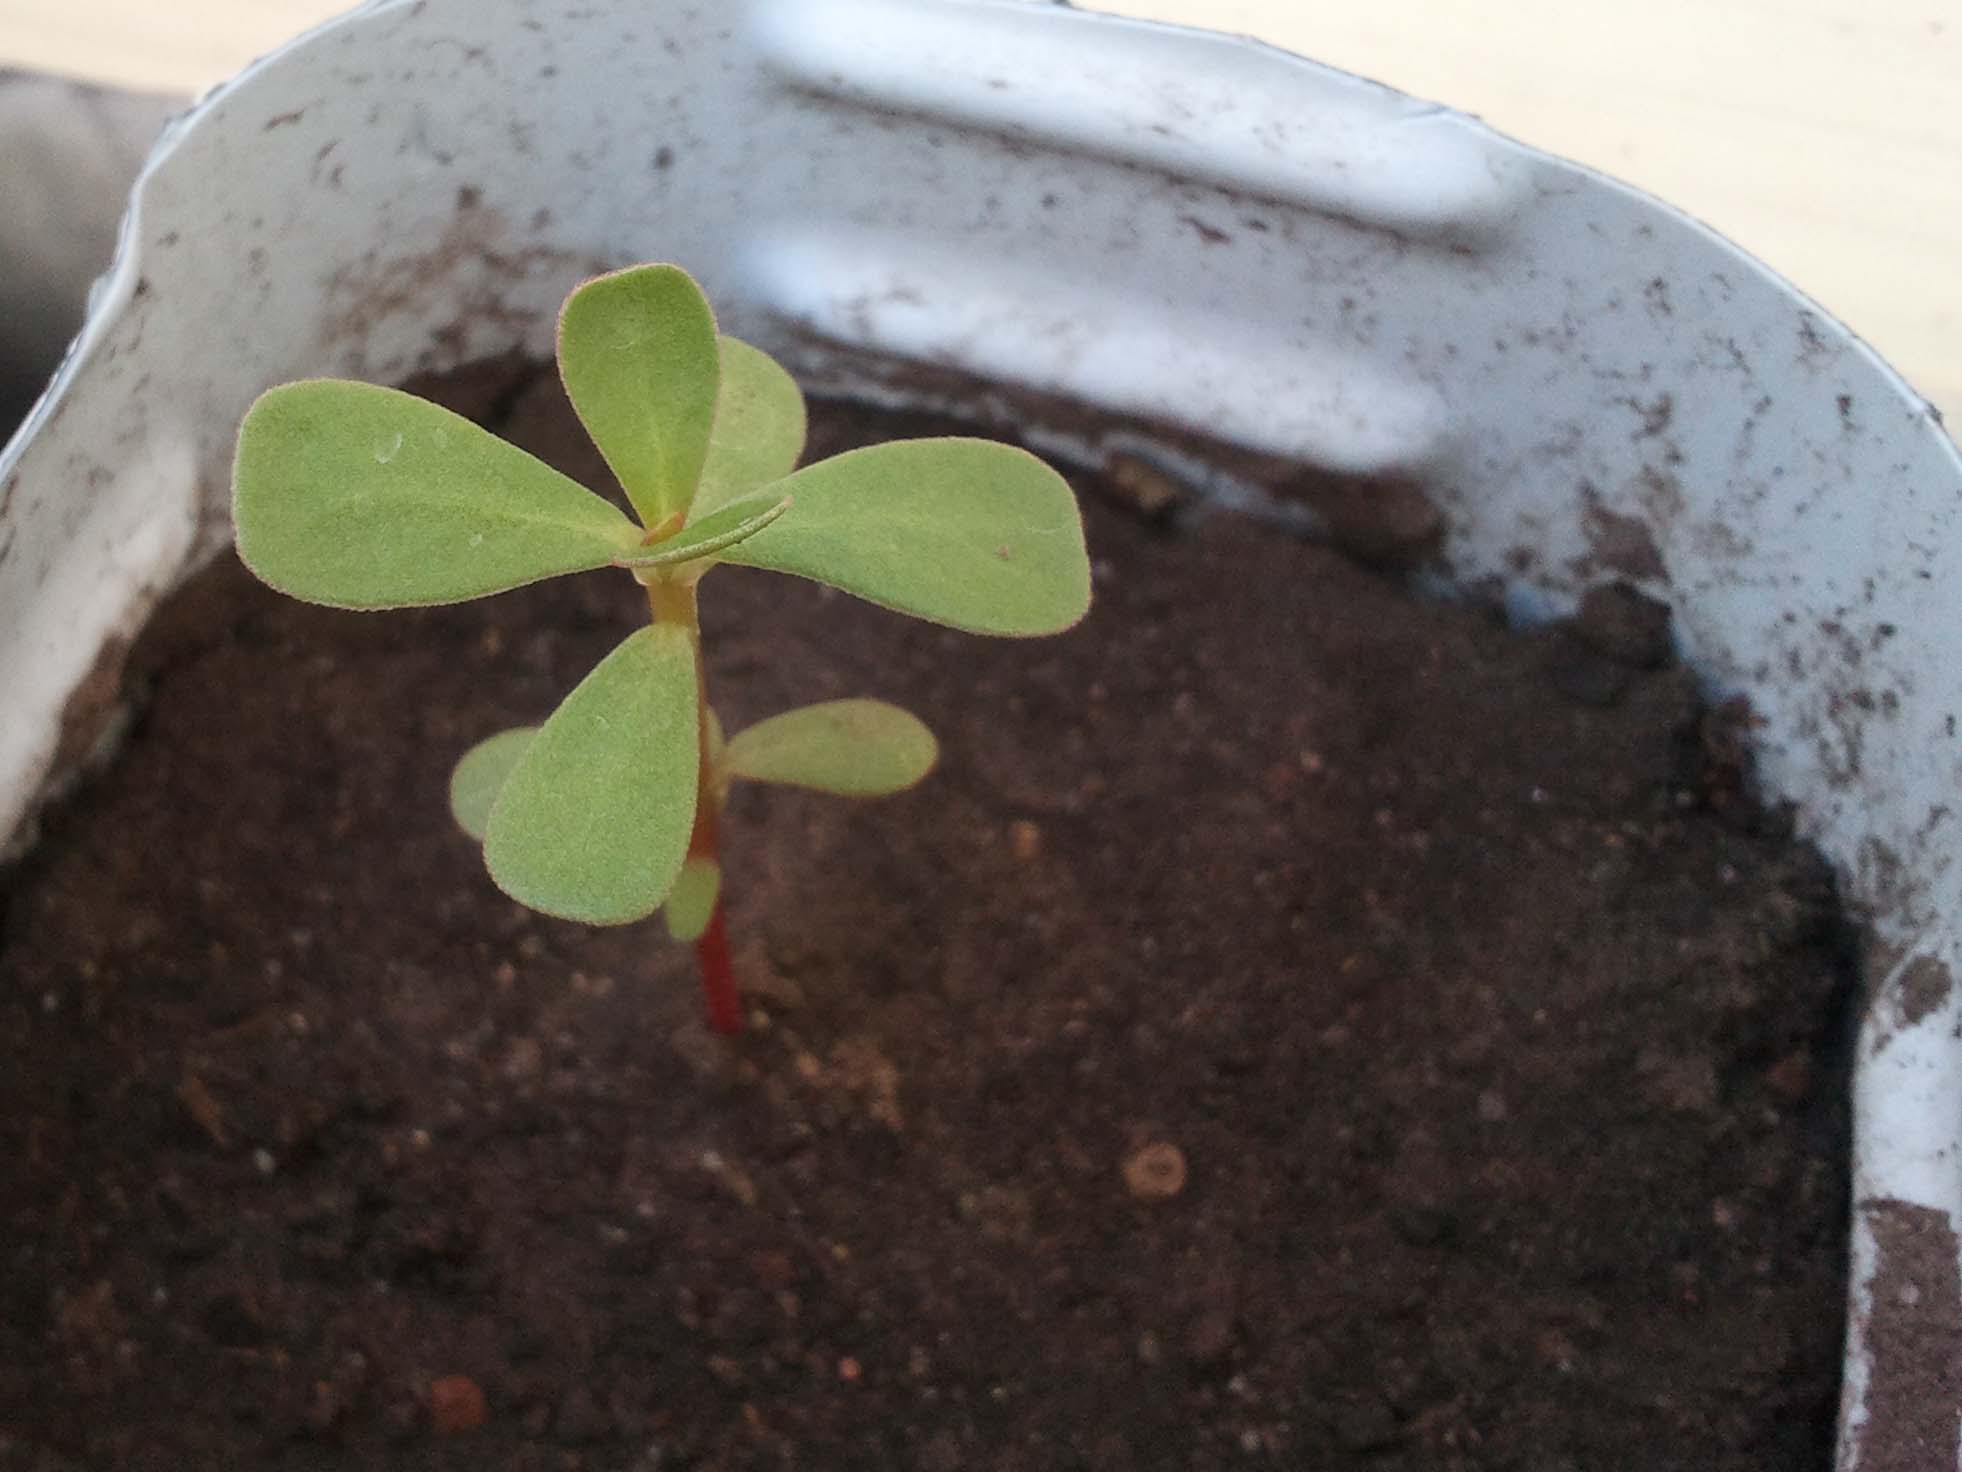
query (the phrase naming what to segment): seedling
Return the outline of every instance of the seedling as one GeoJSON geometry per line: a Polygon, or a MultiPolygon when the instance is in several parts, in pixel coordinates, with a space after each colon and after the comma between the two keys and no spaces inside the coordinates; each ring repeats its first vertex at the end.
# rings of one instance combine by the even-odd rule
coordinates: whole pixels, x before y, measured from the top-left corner
{"type": "Polygon", "coordinates": [[[309,602],[360,610],[432,605],[488,596],[557,575],[608,567],[628,570],[645,588],[651,619],[606,656],[541,726],[507,729],[469,749],[455,767],[449,799],[459,825],[482,844],[491,878],[513,898],[542,913],[604,926],[642,920],[663,907],[671,934],[697,945],[711,1026],[734,1032],[741,1024],[721,899],[718,819],[734,780],[777,782],[851,796],[889,795],[921,781],[937,758],[935,738],[913,715],[878,700],[839,700],[785,712],[725,739],[707,696],[696,595],[704,575],[723,562],[801,575],[903,613],[981,635],[1032,636],[1064,631],[1086,613],[1091,590],[1081,519],[1067,483],[1030,453],[989,441],[951,437],[880,443],[798,469],[806,432],[805,402],[791,377],[765,353],[719,333],[699,286],[677,266],[651,264],[600,277],[574,290],[559,317],[557,359],[568,397],[639,519],[466,419],[404,392],[357,382],[317,379],[278,386],[257,399],[241,426],[233,483],[238,555],[271,587],[309,602]]]}

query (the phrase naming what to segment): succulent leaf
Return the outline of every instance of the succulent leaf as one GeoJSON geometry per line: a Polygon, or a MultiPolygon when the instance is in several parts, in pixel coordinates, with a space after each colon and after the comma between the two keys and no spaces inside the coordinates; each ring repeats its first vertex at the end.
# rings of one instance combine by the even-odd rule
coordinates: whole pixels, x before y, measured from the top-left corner
{"type": "Polygon", "coordinates": [[[480,844],[484,839],[490,812],[498,795],[520,757],[530,745],[538,730],[534,725],[505,730],[471,747],[454,767],[450,787],[451,812],[462,829],[480,844]]]}
{"type": "Polygon", "coordinates": [[[438,406],[397,390],[342,380],[307,380],[270,389],[255,402],[242,423],[234,469],[234,512],[239,557],[266,584],[305,601],[358,610],[453,603],[518,587],[547,577],[605,566],[639,541],[633,525],[616,507],[486,430],[438,406]]]}
{"type": "Polygon", "coordinates": [[[848,699],[806,706],[767,719],[730,737],[723,755],[722,767],[730,776],[804,787],[845,796],[883,796],[909,788],[924,778],[937,760],[937,741],[920,719],[890,703],[869,699],[848,699]]]}
{"type": "Polygon", "coordinates": [[[493,880],[517,901],[545,913],[594,924],[620,924],[643,918],[660,906],[683,864],[694,822],[699,772],[697,675],[689,633],[677,624],[661,623],[640,629],[626,638],[562,702],[515,764],[489,814],[484,852],[493,880]]]}
{"type": "Polygon", "coordinates": [[[632,266],[584,283],[566,300],[559,322],[558,357],[561,376],[573,407],[645,525],[652,528],[674,513],[687,513],[706,459],[716,406],[719,376],[717,338],[711,307],[692,278],[675,265],[632,266]]]}
{"type": "Polygon", "coordinates": [[[931,438],[886,443],[848,452],[801,469],[768,488],[797,498],[795,511],[721,554],[724,561],[805,576],[897,611],[975,633],[1021,637],[1059,632],[1079,621],[1090,604],[1090,575],[1080,515],[1068,483],[1034,455],[1000,443],[966,438],[931,438]]]}
{"type": "Polygon", "coordinates": [[[747,344],[726,336],[719,338],[720,386],[708,452],[690,514],[691,521],[707,516],[730,502],[791,473],[804,450],[807,428],[806,405],[795,381],[772,357],[747,344]]]}
{"type": "Polygon", "coordinates": [[[716,860],[691,856],[684,864],[665,902],[664,914],[671,937],[680,942],[694,942],[705,932],[712,918],[719,895],[721,871],[716,860]]]}

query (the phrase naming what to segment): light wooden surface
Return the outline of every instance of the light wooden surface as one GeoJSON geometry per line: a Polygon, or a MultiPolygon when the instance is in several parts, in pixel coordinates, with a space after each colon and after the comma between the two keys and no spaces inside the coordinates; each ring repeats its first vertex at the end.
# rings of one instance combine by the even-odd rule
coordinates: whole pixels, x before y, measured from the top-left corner
{"type": "MultiPolygon", "coordinates": [[[[1503,132],[1641,185],[1700,217],[1768,261],[1868,339],[1962,428],[1962,5],[1955,0],[1652,0],[1640,6],[1591,0],[1512,0],[1494,7],[1457,0],[1376,0],[1367,6],[1284,0],[1091,0],[1092,7],[1245,33],[1484,117],[1503,132]]],[[[195,91],[344,6],[329,0],[0,0],[0,62],[147,88],[195,91]]]]}

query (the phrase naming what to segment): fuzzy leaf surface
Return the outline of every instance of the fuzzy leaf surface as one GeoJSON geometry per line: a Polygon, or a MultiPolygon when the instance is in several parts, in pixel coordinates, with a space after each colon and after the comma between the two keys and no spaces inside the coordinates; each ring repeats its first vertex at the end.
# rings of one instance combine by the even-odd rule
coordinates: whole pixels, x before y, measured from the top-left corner
{"type": "Polygon", "coordinates": [[[850,451],[799,470],[769,488],[795,496],[792,513],[722,555],[724,561],[805,576],[903,613],[975,633],[1022,636],[1056,633],[1077,622],[1089,608],[1090,574],[1080,514],[1066,481],[1034,455],[996,442],[958,437],[898,441],[850,451]]]}
{"type": "Polygon", "coordinates": [[[792,506],[792,497],[771,491],[733,501],[709,516],[689,524],[666,540],[617,557],[617,564],[629,568],[671,565],[715,554],[750,537],[782,516],[792,506]]]}
{"type": "Polygon", "coordinates": [[[690,513],[691,522],[790,473],[803,453],[807,430],[807,412],[803,395],[790,375],[769,354],[725,335],[719,339],[720,386],[707,457],[690,513]]]}
{"type": "Polygon", "coordinates": [[[730,737],[723,756],[723,767],[731,776],[809,788],[844,796],[882,796],[909,788],[927,776],[939,754],[935,737],[915,715],[888,703],[870,699],[848,699],[802,707],[762,721],[730,737]]]}
{"type": "Polygon", "coordinates": [[[716,329],[710,306],[691,277],[675,265],[636,266],[585,282],[567,299],[560,316],[557,348],[560,373],[573,407],[646,526],[654,527],[670,515],[687,511],[705,461],[716,407],[719,371],[716,329]]]}
{"type": "Polygon", "coordinates": [[[694,942],[705,932],[712,918],[719,895],[721,872],[719,864],[712,858],[691,857],[685,862],[665,903],[664,914],[671,937],[679,942],[694,942]]]}
{"type": "Polygon", "coordinates": [[[239,556],[265,583],[298,599],[342,608],[373,609],[449,603],[500,592],[553,576],[605,566],[639,541],[634,525],[616,507],[528,454],[446,409],[397,390],[342,380],[309,380],[273,388],[256,400],[241,427],[234,469],[234,512],[239,556]]]}
{"type": "Polygon", "coordinates": [[[696,670],[689,638],[677,624],[642,627],[623,641],[563,700],[516,763],[489,814],[484,854],[493,878],[514,899],[544,913],[594,924],[622,924],[649,916],[665,898],[685,859],[694,819],[699,770],[696,670]]]}
{"type": "Polygon", "coordinates": [[[452,814],[461,828],[480,844],[484,839],[492,806],[518,760],[529,747],[539,728],[527,726],[505,730],[471,747],[457,763],[452,774],[449,797],[452,814]]]}

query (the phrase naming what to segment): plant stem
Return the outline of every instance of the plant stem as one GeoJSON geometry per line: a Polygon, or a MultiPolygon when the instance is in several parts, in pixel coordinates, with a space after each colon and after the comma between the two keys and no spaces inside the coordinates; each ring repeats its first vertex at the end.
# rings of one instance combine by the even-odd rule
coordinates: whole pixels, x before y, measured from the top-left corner
{"type": "Polygon", "coordinates": [[[699,966],[703,982],[710,1029],[725,1034],[737,1034],[744,1026],[734,975],[723,907],[718,900],[707,928],[696,943],[699,966]]]}
{"type": "MultiPolygon", "coordinates": [[[[718,796],[710,756],[709,733],[710,713],[702,651],[695,581],[673,581],[658,577],[646,585],[652,620],[684,626],[690,639],[697,676],[698,730],[698,787],[694,826],[688,850],[689,858],[705,858],[719,863],[718,796]]],[[[710,1028],[724,1034],[740,1033],[743,1025],[722,904],[718,898],[708,926],[695,945],[710,1028]]]]}

